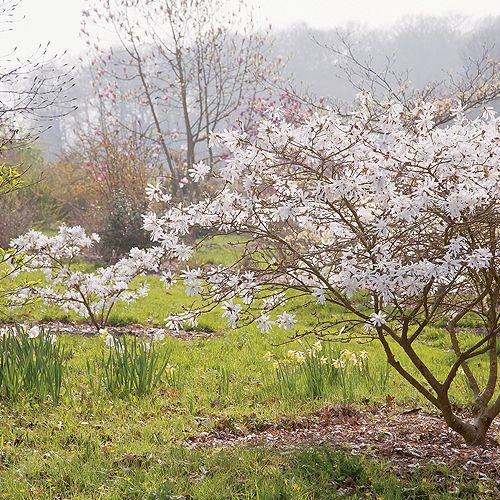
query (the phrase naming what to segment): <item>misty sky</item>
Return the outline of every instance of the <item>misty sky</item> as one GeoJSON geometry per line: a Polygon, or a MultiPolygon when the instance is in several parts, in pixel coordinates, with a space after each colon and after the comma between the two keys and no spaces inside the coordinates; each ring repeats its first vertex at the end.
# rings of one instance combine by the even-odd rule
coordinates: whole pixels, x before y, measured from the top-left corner
{"type": "MultiPolygon", "coordinates": [[[[351,0],[347,1],[333,0],[247,0],[252,4],[260,7],[262,18],[266,18],[277,29],[304,22],[314,28],[331,28],[351,23],[363,24],[372,27],[388,27],[405,16],[424,15],[446,16],[454,14],[471,16],[471,22],[480,17],[500,14],[500,0],[420,0],[416,1],[366,0],[351,0]]],[[[4,52],[17,46],[19,55],[25,57],[40,43],[50,41],[53,50],[59,52],[66,50],[75,56],[85,48],[79,36],[80,11],[85,7],[85,0],[23,0],[19,10],[20,17],[25,16],[16,26],[14,32],[0,35],[0,42],[4,52]]]]}

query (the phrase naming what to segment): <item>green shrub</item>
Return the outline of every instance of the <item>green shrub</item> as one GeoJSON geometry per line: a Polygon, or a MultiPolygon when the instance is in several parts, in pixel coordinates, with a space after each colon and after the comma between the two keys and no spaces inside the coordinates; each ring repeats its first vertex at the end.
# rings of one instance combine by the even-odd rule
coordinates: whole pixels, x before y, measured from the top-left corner
{"type": "Polygon", "coordinates": [[[142,227],[143,223],[142,214],[147,211],[147,200],[137,200],[130,198],[125,192],[119,191],[113,195],[107,215],[106,222],[99,232],[101,237],[100,248],[101,253],[104,258],[109,261],[113,261],[121,257],[135,247],[144,248],[151,246],[151,242],[149,236],[142,227]]]}

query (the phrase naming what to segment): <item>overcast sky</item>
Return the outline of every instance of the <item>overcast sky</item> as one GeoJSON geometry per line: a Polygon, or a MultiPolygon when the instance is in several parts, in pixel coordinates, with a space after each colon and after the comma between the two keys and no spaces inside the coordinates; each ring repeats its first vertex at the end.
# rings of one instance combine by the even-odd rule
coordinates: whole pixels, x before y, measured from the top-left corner
{"type": "MultiPolygon", "coordinates": [[[[305,23],[316,28],[331,28],[351,23],[358,23],[373,27],[389,27],[403,17],[417,15],[426,15],[445,16],[453,14],[459,14],[471,17],[471,22],[478,18],[493,15],[500,15],[500,0],[494,0],[361,0],[247,0],[252,4],[260,7],[261,16],[267,18],[275,28],[282,28],[299,23],[305,23]]],[[[26,17],[17,24],[14,32],[0,35],[0,43],[4,51],[18,45],[20,56],[25,56],[40,43],[50,41],[54,51],[61,52],[65,50],[75,56],[85,48],[79,36],[80,12],[85,7],[85,0],[22,0],[18,14],[26,17]]]]}

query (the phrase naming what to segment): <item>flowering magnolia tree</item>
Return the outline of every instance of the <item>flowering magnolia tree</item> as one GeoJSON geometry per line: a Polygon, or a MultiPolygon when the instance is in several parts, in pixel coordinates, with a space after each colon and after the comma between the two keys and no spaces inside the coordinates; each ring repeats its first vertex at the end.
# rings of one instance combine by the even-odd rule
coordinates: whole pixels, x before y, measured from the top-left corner
{"type": "Polygon", "coordinates": [[[61,226],[57,235],[49,237],[40,232],[32,230],[12,241],[11,245],[17,252],[21,252],[26,256],[23,270],[40,270],[45,273],[47,284],[32,285],[32,293],[47,303],[59,305],[64,311],[72,311],[90,321],[97,332],[107,324],[111,311],[117,302],[131,302],[147,294],[148,288],[146,283],[136,287],[131,282],[137,277],[158,269],[161,250],[157,248],[145,250],[135,248],[130,251],[127,257],[121,259],[113,265],[99,269],[94,272],[85,272],[77,262],[83,252],[91,248],[99,239],[97,234],[87,235],[80,226],[71,227],[61,226]]]}
{"type": "Polygon", "coordinates": [[[448,425],[472,444],[484,443],[489,426],[500,411],[497,353],[500,291],[498,225],[499,163],[499,119],[488,109],[478,119],[470,119],[457,107],[454,120],[444,128],[435,127],[433,103],[423,102],[409,113],[398,102],[378,102],[362,93],[349,117],[330,111],[315,114],[300,124],[290,124],[275,110],[260,124],[256,138],[251,138],[243,131],[232,131],[212,137],[214,143],[222,141],[232,154],[222,168],[210,174],[222,180],[220,191],[195,204],[166,207],[166,212],[145,214],[145,226],[167,257],[188,260],[192,249],[183,239],[193,228],[208,227],[210,234],[237,233],[245,240],[242,258],[232,266],[185,270],[181,276],[187,286],[187,295],[197,296],[197,306],[168,318],[172,325],[196,320],[201,313],[222,303],[223,315],[232,327],[256,321],[263,334],[277,327],[299,334],[334,335],[337,340],[363,339],[380,341],[393,368],[434,405],[440,409],[448,425]],[[445,324],[454,358],[444,378],[439,378],[421,356],[416,346],[429,327],[445,324]],[[467,419],[456,413],[450,400],[450,387],[458,377],[466,377],[473,394],[474,419],[467,419]],[[313,329],[297,331],[293,309],[309,303],[319,304],[313,329]],[[477,358],[488,367],[485,379],[470,362],[477,358]],[[464,319],[477,323],[476,335],[465,334],[464,319]],[[339,307],[347,314],[329,315],[329,304],[339,307]]]}

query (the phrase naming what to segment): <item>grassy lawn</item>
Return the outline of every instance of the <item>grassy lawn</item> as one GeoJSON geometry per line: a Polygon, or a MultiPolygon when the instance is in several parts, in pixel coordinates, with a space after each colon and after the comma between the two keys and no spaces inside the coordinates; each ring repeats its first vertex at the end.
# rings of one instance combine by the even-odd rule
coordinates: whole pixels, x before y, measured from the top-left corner
{"type": "MultiPolygon", "coordinates": [[[[190,498],[335,498],[335,492],[349,477],[355,483],[356,498],[466,498],[466,493],[480,492],[481,484],[460,479],[456,471],[441,471],[446,483],[434,483],[435,471],[432,467],[419,471],[418,475],[397,478],[386,465],[322,448],[279,450],[263,448],[244,448],[193,450],[181,446],[185,440],[202,432],[227,431],[251,432],[270,421],[283,422],[307,414],[329,402],[343,402],[343,393],[338,386],[321,399],[309,400],[300,393],[283,397],[276,385],[274,368],[263,357],[271,341],[255,332],[229,332],[223,337],[191,340],[167,339],[161,348],[170,351],[170,361],[178,368],[179,378],[176,388],[164,383],[152,395],[139,398],[113,398],[104,392],[98,395],[92,391],[86,368],[86,360],[98,358],[105,348],[102,339],[66,336],[59,340],[68,347],[69,355],[61,403],[55,404],[27,399],[0,405],[0,493],[7,498],[181,498],[188,493],[190,498]],[[458,486],[462,496],[458,497],[447,493],[458,486]]],[[[422,403],[416,394],[391,373],[386,388],[359,384],[351,397],[360,405],[381,405],[387,395],[396,395],[399,404],[417,405],[422,403]]],[[[374,366],[383,362],[376,346],[367,346],[374,366]]],[[[438,349],[429,348],[429,356],[437,355],[438,349]]]]}
{"type": "MultiPolygon", "coordinates": [[[[201,320],[199,330],[221,333],[210,338],[195,337],[190,341],[167,337],[158,347],[176,368],[177,382],[173,385],[164,380],[151,395],[140,398],[111,397],[106,391],[95,392],[87,370],[87,362],[100,358],[107,348],[102,339],[64,335],[57,340],[65,345],[67,352],[62,398],[58,404],[26,398],[0,404],[0,495],[6,498],[240,498],[283,499],[337,498],[347,482],[352,489],[349,498],[481,498],[481,483],[462,479],[458,471],[440,470],[441,482],[434,481],[436,470],[431,467],[420,470],[417,474],[398,477],[386,465],[323,447],[283,450],[263,448],[191,449],[183,446],[187,439],[204,432],[225,431],[251,432],[268,422],[292,421],[329,403],[353,403],[357,405],[376,406],[393,397],[398,405],[408,408],[427,407],[421,396],[387,367],[381,347],[377,343],[360,344],[324,345],[322,351],[332,357],[338,356],[337,348],[368,352],[367,373],[332,381],[317,398],[311,397],[310,379],[296,375],[285,392],[277,377],[277,369],[265,355],[269,350],[275,359],[287,358],[287,350],[308,348],[296,342],[289,344],[284,333],[260,334],[254,326],[229,332],[225,323],[215,311],[201,320]]],[[[112,317],[112,324],[161,324],[166,316],[187,301],[181,286],[165,291],[157,277],[147,277],[152,289],[149,296],[130,305],[117,307],[112,317]]],[[[426,334],[419,351],[434,372],[443,375],[453,359],[452,354],[443,350],[444,332],[437,327],[426,334]]],[[[46,309],[36,305],[18,314],[17,319],[31,318],[35,320],[76,319],[54,308],[46,309]]],[[[215,263],[228,258],[221,243],[194,258],[215,263]]],[[[461,377],[452,389],[455,403],[462,406],[467,400],[467,390],[461,377]]],[[[297,311],[300,327],[308,327],[311,311],[305,307],[297,311]]],[[[482,370],[480,358],[474,370],[482,370]]]]}

